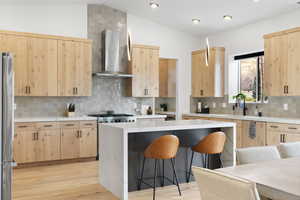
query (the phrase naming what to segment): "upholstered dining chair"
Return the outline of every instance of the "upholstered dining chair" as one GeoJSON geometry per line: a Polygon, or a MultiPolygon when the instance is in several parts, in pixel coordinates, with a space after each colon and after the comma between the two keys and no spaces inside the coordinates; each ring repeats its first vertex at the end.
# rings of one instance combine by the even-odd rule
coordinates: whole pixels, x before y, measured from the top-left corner
{"type": "Polygon", "coordinates": [[[201,200],[260,200],[256,187],[255,183],[251,182],[235,177],[224,174],[223,173],[203,168],[193,167],[193,172],[199,188],[200,192],[201,200]]]}
{"type": "Polygon", "coordinates": [[[262,147],[253,147],[237,149],[236,152],[237,157],[237,161],[239,165],[255,163],[274,160],[281,159],[281,157],[278,150],[276,146],[264,146],[262,147]]]}
{"type": "Polygon", "coordinates": [[[296,142],[292,143],[283,143],[279,145],[278,144],[278,149],[282,158],[283,158],[300,157],[300,142],[296,142]]]}

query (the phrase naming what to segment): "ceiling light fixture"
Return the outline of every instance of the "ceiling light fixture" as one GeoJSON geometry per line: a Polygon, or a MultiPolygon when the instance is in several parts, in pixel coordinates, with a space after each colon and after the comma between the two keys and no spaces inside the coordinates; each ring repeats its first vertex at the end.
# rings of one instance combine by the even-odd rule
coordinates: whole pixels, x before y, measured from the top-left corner
{"type": "Polygon", "coordinates": [[[260,0],[253,0],[253,2],[258,3],[256,2],[260,2],[260,0]]]}
{"type": "Polygon", "coordinates": [[[199,24],[200,23],[200,19],[196,18],[195,18],[193,19],[192,20],[193,24],[199,24]]]}
{"type": "Polygon", "coordinates": [[[152,9],[155,9],[159,7],[159,4],[153,1],[149,1],[151,2],[149,4],[152,9]]]}
{"type": "Polygon", "coordinates": [[[230,15],[224,15],[223,18],[225,21],[231,21],[233,17],[230,15]]]}

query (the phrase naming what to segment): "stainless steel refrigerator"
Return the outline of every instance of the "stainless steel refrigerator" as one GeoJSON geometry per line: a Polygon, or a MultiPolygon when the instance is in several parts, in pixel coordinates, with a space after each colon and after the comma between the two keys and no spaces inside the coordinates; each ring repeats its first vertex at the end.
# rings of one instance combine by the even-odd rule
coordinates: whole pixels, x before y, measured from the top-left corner
{"type": "Polygon", "coordinates": [[[0,86],[1,90],[0,91],[1,95],[0,102],[0,128],[1,132],[0,137],[0,145],[1,151],[0,155],[1,169],[0,177],[1,183],[0,200],[12,200],[12,169],[15,164],[13,161],[13,145],[14,127],[13,122],[14,116],[14,108],[13,110],[14,104],[13,81],[12,56],[8,53],[0,53],[0,86]]]}

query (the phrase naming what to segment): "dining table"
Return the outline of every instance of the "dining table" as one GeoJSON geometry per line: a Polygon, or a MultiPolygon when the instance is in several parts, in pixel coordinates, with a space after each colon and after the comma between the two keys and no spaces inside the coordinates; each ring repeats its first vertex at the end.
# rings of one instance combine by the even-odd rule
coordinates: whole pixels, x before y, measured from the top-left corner
{"type": "Polygon", "coordinates": [[[281,159],[250,164],[242,165],[237,165],[233,167],[218,169],[217,171],[230,175],[248,180],[256,183],[259,194],[264,197],[277,200],[300,200],[300,157],[295,157],[293,158],[281,159]]]}

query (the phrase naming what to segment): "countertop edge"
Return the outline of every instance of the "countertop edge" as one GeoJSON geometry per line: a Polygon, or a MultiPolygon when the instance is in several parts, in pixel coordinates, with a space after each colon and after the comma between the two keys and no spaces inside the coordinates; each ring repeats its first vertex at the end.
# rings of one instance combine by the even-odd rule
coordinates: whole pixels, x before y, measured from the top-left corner
{"type": "Polygon", "coordinates": [[[300,126],[300,119],[286,118],[268,117],[249,116],[234,115],[228,114],[205,114],[189,113],[185,113],[181,116],[186,117],[203,117],[214,118],[239,120],[250,121],[268,122],[271,123],[278,123],[295,124],[299,124],[300,126]]]}

